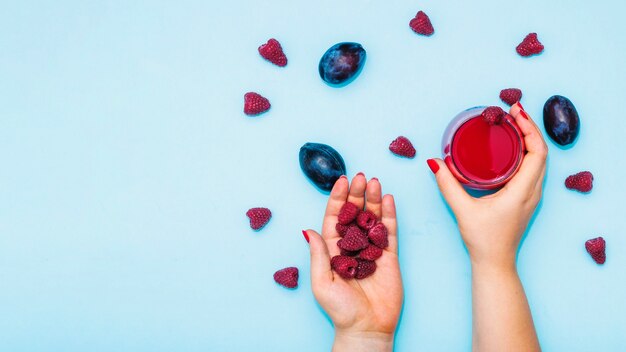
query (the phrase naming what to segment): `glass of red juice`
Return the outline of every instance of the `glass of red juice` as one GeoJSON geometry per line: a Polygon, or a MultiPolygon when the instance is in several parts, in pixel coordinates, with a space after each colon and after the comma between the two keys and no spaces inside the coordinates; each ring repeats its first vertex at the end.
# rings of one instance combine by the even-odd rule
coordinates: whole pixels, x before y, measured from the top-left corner
{"type": "Polygon", "coordinates": [[[450,123],[444,133],[442,142],[443,158],[446,164],[455,177],[466,187],[478,190],[489,190],[502,187],[513,177],[520,167],[525,151],[523,134],[515,122],[513,117],[507,114],[501,124],[491,125],[482,119],[481,114],[486,107],[474,107],[459,113],[450,123]]]}

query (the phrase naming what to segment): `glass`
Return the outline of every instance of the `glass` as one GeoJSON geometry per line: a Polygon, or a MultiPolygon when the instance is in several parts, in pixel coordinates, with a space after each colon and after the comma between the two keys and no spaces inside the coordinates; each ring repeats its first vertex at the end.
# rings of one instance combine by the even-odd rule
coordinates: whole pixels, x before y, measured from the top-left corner
{"type": "Polygon", "coordinates": [[[442,141],[443,159],[454,176],[466,187],[479,190],[490,190],[504,186],[518,171],[525,153],[523,134],[515,122],[513,117],[507,114],[500,125],[489,125],[480,115],[486,107],[474,107],[459,113],[450,123],[445,130],[442,141]]]}

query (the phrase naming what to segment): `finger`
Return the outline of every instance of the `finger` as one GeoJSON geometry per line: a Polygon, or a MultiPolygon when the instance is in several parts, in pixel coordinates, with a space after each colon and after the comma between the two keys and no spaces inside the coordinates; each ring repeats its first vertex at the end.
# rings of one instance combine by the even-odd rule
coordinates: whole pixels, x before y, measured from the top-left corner
{"type": "Polygon", "coordinates": [[[366,203],[365,208],[375,214],[377,218],[381,218],[382,214],[382,194],[381,185],[377,178],[372,178],[367,184],[366,188],[365,197],[366,203]]]}
{"type": "Polygon", "coordinates": [[[333,281],[333,275],[330,264],[330,257],[326,243],[316,231],[312,230],[306,230],[302,232],[307,233],[309,239],[310,255],[311,281],[313,290],[315,290],[329,284],[333,281]]]}
{"type": "Polygon", "coordinates": [[[547,146],[539,128],[525,111],[521,109],[518,102],[511,107],[510,114],[513,116],[523,135],[525,145],[527,152],[517,173],[505,187],[509,189],[517,189],[526,192],[532,191],[539,180],[545,169],[546,161],[548,150],[547,146]]]}
{"type": "Polygon", "coordinates": [[[365,198],[364,198],[367,181],[363,173],[358,173],[353,179],[349,190],[348,201],[356,205],[359,209],[363,209],[365,201],[365,198]]]}
{"type": "Polygon", "coordinates": [[[429,159],[427,162],[429,166],[435,175],[436,181],[441,192],[446,201],[455,213],[469,206],[473,201],[472,197],[467,193],[463,187],[450,171],[443,160],[437,158],[435,159],[429,159]]]}
{"type": "Polygon", "coordinates": [[[514,117],[516,122],[522,131],[524,135],[525,142],[527,141],[526,134],[532,132],[534,137],[530,142],[532,143],[526,145],[527,152],[540,152],[544,149],[548,149],[546,143],[542,133],[539,127],[529,114],[524,110],[518,102],[511,107],[510,111],[510,115],[514,117]],[[528,126],[528,122],[534,128],[526,129],[522,128],[522,126],[528,126]]]}
{"type": "Polygon", "coordinates": [[[382,205],[381,210],[382,216],[381,221],[387,229],[388,233],[389,247],[386,249],[397,254],[398,252],[397,227],[397,223],[395,203],[394,199],[392,195],[386,194],[382,199],[382,205]]]}
{"type": "Polygon", "coordinates": [[[349,186],[347,178],[342,175],[335,183],[330,193],[323,221],[322,229],[322,233],[325,239],[331,239],[339,236],[335,229],[335,225],[337,222],[337,217],[341,208],[346,201],[348,194],[349,186]]]}
{"type": "Polygon", "coordinates": [[[540,129],[536,123],[530,116],[526,110],[522,107],[521,103],[517,102],[511,106],[510,111],[509,109],[509,114],[515,118],[517,118],[517,116],[522,110],[527,115],[525,116],[521,116],[527,118],[528,121],[538,129],[536,130],[540,130],[540,129]]]}

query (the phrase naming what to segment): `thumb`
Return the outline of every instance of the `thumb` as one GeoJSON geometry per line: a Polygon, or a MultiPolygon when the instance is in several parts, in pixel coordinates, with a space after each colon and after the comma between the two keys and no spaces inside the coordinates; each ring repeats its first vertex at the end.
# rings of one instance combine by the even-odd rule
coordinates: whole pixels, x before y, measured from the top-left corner
{"type": "Polygon", "coordinates": [[[427,163],[431,170],[435,175],[436,181],[441,192],[447,203],[451,207],[455,214],[457,214],[457,210],[460,210],[468,206],[472,201],[472,197],[467,193],[463,187],[450,171],[446,164],[443,160],[437,158],[435,159],[428,159],[427,163]]]}
{"type": "Polygon", "coordinates": [[[309,240],[310,254],[310,261],[312,288],[314,288],[331,283],[333,280],[333,275],[330,264],[330,255],[325,241],[315,230],[303,230],[303,235],[309,240]]]}

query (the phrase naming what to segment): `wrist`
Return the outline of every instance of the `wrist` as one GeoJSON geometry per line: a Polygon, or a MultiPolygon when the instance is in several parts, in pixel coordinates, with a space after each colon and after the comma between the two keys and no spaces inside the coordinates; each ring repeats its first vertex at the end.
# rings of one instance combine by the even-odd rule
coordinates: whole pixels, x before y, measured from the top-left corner
{"type": "Polygon", "coordinates": [[[516,250],[512,248],[509,250],[495,250],[469,251],[472,268],[485,269],[503,271],[516,271],[516,250]]]}
{"type": "Polygon", "coordinates": [[[393,351],[394,335],[393,333],[352,331],[342,330],[336,330],[332,352],[352,351],[375,352],[393,351]]]}
{"type": "Polygon", "coordinates": [[[473,273],[481,273],[483,272],[498,275],[508,275],[512,274],[517,275],[517,271],[515,257],[511,258],[470,258],[471,265],[473,273]]]}

